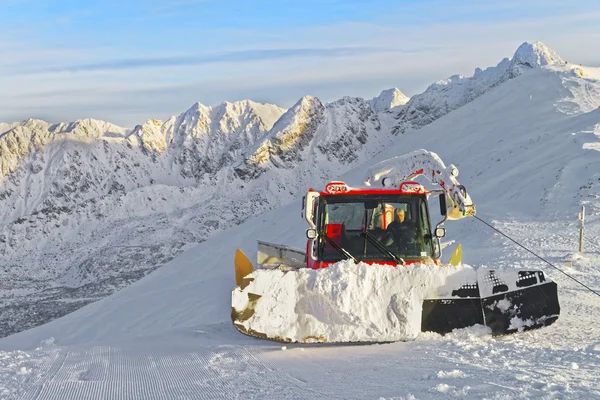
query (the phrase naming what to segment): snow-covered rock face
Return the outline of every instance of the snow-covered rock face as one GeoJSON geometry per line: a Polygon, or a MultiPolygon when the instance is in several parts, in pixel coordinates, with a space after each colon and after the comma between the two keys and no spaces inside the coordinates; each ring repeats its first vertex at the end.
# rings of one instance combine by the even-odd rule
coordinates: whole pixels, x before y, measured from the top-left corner
{"type": "Polygon", "coordinates": [[[302,154],[314,137],[315,133],[324,120],[324,105],[317,99],[310,96],[305,96],[284,114],[262,140],[246,157],[245,163],[236,170],[238,176],[246,180],[255,178],[271,167],[293,168],[297,162],[301,160],[302,154]]]}
{"type": "Polygon", "coordinates": [[[379,116],[365,99],[346,97],[337,101],[324,105],[317,98],[306,96],[288,110],[258,144],[246,156],[245,160],[234,169],[237,176],[245,180],[254,179],[270,169],[294,169],[300,164],[320,166],[316,169],[323,169],[320,160],[324,159],[346,167],[360,160],[360,156],[366,152],[372,154],[381,143],[387,141],[387,133],[380,135],[381,123],[379,116]]]}
{"type": "Polygon", "coordinates": [[[342,164],[350,165],[366,155],[378,153],[377,148],[382,142],[386,142],[389,129],[381,132],[382,124],[385,124],[377,113],[373,111],[368,102],[360,98],[346,97],[327,105],[326,109],[327,113],[328,129],[322,134],[318,146],[319,150],[326,156],[329,161],[336,161],[342,164]]]}
{"type": "Polygon", "coordinates": [[[167,139],[162,129],[163,125],[163,121],[152,119],[141,125],[135,127],[129,136],[130,141],[140,147],[147,152],[153,152],[162,153],[167,149],[168,145],[167,139]]]}
{"type": "Polygon", "coordinates": [[[243,101],[235,103],[224,103],[217,107],[212,108],[197,104],[181,115],[166,122],[163,129],[164,136],[173,143],[172,150],[174,161],[181,169],[181,173],[184,177],[200,180],[207,174],[212,174],[229,165],[240,156],[243,151],[254,144],[259,138],[271,128],[274,119],[281,115],[284,110],[274,105],[265,105],[261,106],[251,101],[243,101]]]}
{"type": "Polygon", "coordinates": [[[409,98],[397,88],[390,88],[392,89],[383,90],[379,96],[374,98],[369,101],[374,110],[378,112],[385,111],[398,106],[406,104],[409,100],[409,98]]]}
{"type": "MultiPolygon", "coordinates": [[[[69,123],[64,123],[52,125],[42,120],[29,119],[21,123],[5,124],[0,134],[0,176],[6,176],[16,171],[19,167],[22,160],[32,154],[35,162],[35,156],[41,148],[49,144],[58,141],[66,142],[71,141],[87,142],[94,141],[104,138],[123,138],[127,130],[106,122],[90,119],[84,119],[69,123]]],[[[34,165],[33,170],[39,167],[34,165]]]]}

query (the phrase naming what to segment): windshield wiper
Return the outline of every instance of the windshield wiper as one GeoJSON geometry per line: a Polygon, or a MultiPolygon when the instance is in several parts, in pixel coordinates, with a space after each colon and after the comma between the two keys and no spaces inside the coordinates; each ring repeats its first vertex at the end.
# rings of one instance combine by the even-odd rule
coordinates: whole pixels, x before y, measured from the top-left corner
{"type": "Polygon", "coordinates": [[[375,247],[383,253],[388,255],[394,259],[397,263],[398,264],[404,265],[406,264],[405,260],[392,252],[388,249],[375,237],[365,229],[364,228],[361,230],[364,235],[375,247]]]}
{"type": "Polygon", "coordinates": [[[326,241],[334,247],[337,251],[343,255],[348,259],[352,259],[355,263],[359,263],[358,259],[351,254],[346,250],[340,246],[325,234],[322,231],[321,236],[325,238],[326,241]]]}

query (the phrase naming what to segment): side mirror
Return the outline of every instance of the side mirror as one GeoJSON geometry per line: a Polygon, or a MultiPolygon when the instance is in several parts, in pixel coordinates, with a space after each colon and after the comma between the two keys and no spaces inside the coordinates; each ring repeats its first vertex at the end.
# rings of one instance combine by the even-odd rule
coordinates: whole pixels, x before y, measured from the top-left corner
{"type": "Polygon", "coordinates": [[[446,193],[442,193],[439,195],[439,199],[440,209],[441,215],[444,215],[445,216],[447,212],[446,197],[446,193]]]}
{"type": "Polygon", "coordinates": [[[306,237],[311,240],[316,239],[318,236],[317,230],[315,229],[308,229],[306,232],[306,237]]]}
{"type": "Polygon", "coordinates": [[[441,238],[445,237],[446,233],[446,232],[445,228],[436,228],[435,231],[435,236],[439,238],[441,238]]]}

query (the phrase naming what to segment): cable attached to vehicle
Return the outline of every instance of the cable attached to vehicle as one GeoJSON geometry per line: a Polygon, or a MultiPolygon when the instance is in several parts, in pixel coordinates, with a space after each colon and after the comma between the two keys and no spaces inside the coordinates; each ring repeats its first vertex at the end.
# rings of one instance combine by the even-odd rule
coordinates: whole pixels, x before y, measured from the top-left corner
{"type": "Polygon", "coordinates": [[[546,263],[559,271],[579,284],[591,292],[595,294],[600,297],[600,293],[597,292],[581,282],[575,278],[554,265],[545,259],[538,255],[507,235],[496,228],[482,219],[475,215],[474,217],[481,222],[519,246],[546,263]]]}

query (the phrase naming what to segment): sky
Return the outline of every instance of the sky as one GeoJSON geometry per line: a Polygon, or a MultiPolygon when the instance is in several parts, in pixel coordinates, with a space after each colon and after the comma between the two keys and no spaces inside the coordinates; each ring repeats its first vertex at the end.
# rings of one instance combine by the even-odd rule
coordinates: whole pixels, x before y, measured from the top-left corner
{"type": "Polygon", "coordinates": [[[593,0],[570,2],[550,0],[486,2],[471,0],[460,1],[424,0],[265,0],[128,0],[59,0],[0,0],[0,123],[39,118],[50,122],[71,121],[82,118],[97,118],[131,128],[151,118],[165,119],[183,112],[196,102],[211,105],[246,99],[289,107],[305,95],[313,95],[326,102],[349,96],[372,98],[385,89],[396,87],[409,96],[422,92],[432,83],[455,74],[470,76],[475,68],[495,65],[505,57],[511,57],[522,42],[542,41],[571,63],[600,66],[600,2],[593,0]]]}

